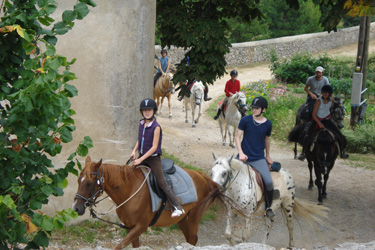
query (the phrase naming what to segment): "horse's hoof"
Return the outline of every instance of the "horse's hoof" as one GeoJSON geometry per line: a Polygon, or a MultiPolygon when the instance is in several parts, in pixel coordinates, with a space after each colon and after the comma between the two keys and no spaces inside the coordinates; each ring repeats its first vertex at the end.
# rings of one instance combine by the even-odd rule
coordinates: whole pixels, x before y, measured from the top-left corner
{"type": "Polygon", "coordinates": [[[198,123],[198,120],[195,120],[195,123],[198,123]]]}
{"type": "Polygon", "coordinates": [[[185,123],[188,123],[190,121],[186,120],[185,119],[185,123]]]}
{"type": "Polygon", "coordinates": [[[195,128],[196,126],[197,125],[193,124],[192,127],[195,128]]]}
{"type": "Polygon", "coordinates": [[[172,119],[172,115],[169,115],[169,119],[172,119]]]}
{"type": "Polygon", "coordinates": [[[323,202],[324,201],[318,201],[318,205],[324,205],[323,202]]]}
{"type": "Polygon", "coordinates": [[[327,199],[327,195],[324,195],[323,193],[322,197],[323,199],[327,199]]]}
{"type": "Polygon", "coordinates": [[[226,146],[226,143],[222,143],[223,146],[226,146]]]}
{"type": "Polygon", "coordinates": [[[313,190],[313,186],[308,186],[308,190],[313,190]]]}

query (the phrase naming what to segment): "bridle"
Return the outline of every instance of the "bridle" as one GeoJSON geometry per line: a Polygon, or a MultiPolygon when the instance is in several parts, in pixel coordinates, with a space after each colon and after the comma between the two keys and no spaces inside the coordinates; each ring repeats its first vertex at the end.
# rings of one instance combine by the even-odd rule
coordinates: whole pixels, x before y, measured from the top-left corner
{"type": "Polygon", "coordinates": [[[246,111],[245,107],[247,107],[246,103],[243,103],[241,100],[241,96],[237,102],[235,102],[235,106],[236,106],[238,110],[241,114],[242,117],[246,115],[246,111]]]}
{"type": "Polygon", "coordinates": [[[96,179],[92,189],[90,192],[90,196],[87,198],[82,195],[78,193],[76,193],[75,197],[76,199],[80,199],[85,201],[85,207],[90,207],[94,206],[102,200],[96,201],[98,197],[100,197],[103,193],[104,176],[104,172],[102,169],[102,175],[100,178],[100,173],[99,169],[101,168],[98,168],[97,172],[91,172],[90,175],[96,175],[96,179]],[[98,185],[98,188],[96,192],[95,191],[95,190],[98,185]]]}
{"type": "MultiPolygon", "coordinates": [[[[159,89],[160,91],[163,95],[167,95],[169,93],[173,92],[174,88],[173,81],[172,83],[171,79],[169,75],[167,76],[166,76],[168,79],[168,88],[164,87],[164,79],[163,79],[162,84],[158,84],[159,89]]],[[[163,78],[164,78],[164,76],[162,76],[163,78]]]]}

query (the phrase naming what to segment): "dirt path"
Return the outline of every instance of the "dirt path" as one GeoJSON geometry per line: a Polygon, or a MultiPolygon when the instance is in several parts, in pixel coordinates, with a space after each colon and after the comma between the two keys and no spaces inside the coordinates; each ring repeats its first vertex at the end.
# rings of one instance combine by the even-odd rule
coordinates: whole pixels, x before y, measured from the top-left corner
{"type": "MultiPolygon", "coordinates": [[[[327,188],[328,198],[324,205],[330,208],[329,217],[324,226],[314,229],[308,227],[302,222],[295,222],[294,238],[296,246],[311,249],[315,246],[327,246],[331,249],[340,243],[352,241],[357,242],[368,242],[375,239],[375,187],[374,183],[375,171],[365,170],[348,166],[346,162],[338,159],[331,173],[327,188]]],[[[157,118],[163,129],[163,146],[169,154],[173,154],[183,161],[194,165],[205,170],[208,174],[213,162],[212,152],[219,156],[227,156],[238,153],[235,149],[222,145],[219,124],[204,112],[196,128],[191,127],[191,112],[189,111],[189,123],[185,123],[185,115],[182,111],[182,103],[177,101],[177,95],[172,95],[173,118],[169,120],[166,103],[164,103],[162,115],[157,118]]],[[[307,191],[309,173],[308,172],[307,163],[293,159],[292,145],[284,142],[278,142],[272,141],[271,148],[271,155],[273,160],[281,162],[283,167],[289,170],[292,174],[296,183],[297,197],[312,201],[317,201],[317,190],[307,191]]],[[[223,236],[225,221],[219,208],[219,220],[201,225],[200,229],[198,246],[228,244],[223,236]]],[[[270,79],[271,75],[267,64],[238,68],[240,81],[242,85],[261,79],[270,79]]],[[[286,247],[288,243],[288,234],[284,219],[281,215],[281,211],[277,211],[277,219],[267,244],[277,248],[286,247]]],[[[225,77],[216,81],[214,86],[210,86],[209,96],[216,98],[222,95],[225,83],[230,78],[227,74],[225,77]]],[[[253,237],[249,240],[253,242],[263,242],[263,221],[258,220],[253,222],[253,237]]],[[[353,44],[327,52],[333,55],[344,54],[356,57],[357,45],[353,44]]],[[[181,244],[185,240],[181,236],[173,236],[169,245],[181,244]]],[[[371,41],[370,48],[374,50],[374,41],[371,41]]],[[[208,108],[209,102],[204,103],[204,109],[208,108]]]]}

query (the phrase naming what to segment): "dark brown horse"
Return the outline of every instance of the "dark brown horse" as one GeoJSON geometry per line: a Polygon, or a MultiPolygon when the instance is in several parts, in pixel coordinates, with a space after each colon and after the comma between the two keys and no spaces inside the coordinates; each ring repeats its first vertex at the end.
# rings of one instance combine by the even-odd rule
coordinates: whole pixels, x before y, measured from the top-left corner
{"type": "MultiPolygon", "coordinates": [[[[103,164],[101,160],[96,163],[91,161],[90,157],[86,158],[85,166],[78,179],[78,190],[74,201],[73,208],[79,215],[83,215],[86,207],[91,207],[95,202],[96,198],[100,196],[104,190],[117,205],[116,211],[119,218],[123,223],[128,233],[126,237],[114,248],[117,250],[123,249],[131,243],[133,247],[140,247],[139,236],[146,231],[157,212],[152,212],[150,194],[147,185],[143,185],[145,177],[140,169],[129,165],[123,165],[103,164]]],[[[219,186],[203,173],[187,169],[184,169],[191,177],[194,183],[199,201],[183,205],[185,214],[179,217],[171,218],[171,210],[164,210],[161,214],[159,218],[153,226],[158,227],[165,227],[176,223],[183,233],[187,242],[193,245],[197,243],[198,237],[197,235],[199,223],[204,213],[220,195],[219,186]]]]}
{"type": "Polygon", "coordinates": [[[308,146],[310,150],[306,150],[306,156],[310,173],[309,189],[312,190],[313,184],[312,170],[314,167],[315,177],[316,175],[315,184],[318,189],[318,201],[321,206],[323,203],[323,199],[327,198],[326,187],[328,181],[329,175],[335,163],[337,157],[339,153],[339,146],[335,136],[333,132],[327,129],[319,129],[314,135],[308,146]],[[323,176],[324,181],[322,184],[322,177],[323,176]]]}

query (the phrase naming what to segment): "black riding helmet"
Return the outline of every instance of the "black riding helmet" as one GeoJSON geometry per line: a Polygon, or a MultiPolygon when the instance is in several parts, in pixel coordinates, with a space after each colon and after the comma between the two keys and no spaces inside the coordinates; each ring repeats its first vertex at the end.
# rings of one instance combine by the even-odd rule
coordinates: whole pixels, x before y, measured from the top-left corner
{"type": "Polygon", "coordinates": [[[327,84],[328,85],[324,85],[321,90],[321,93],[328,93],[332,94],[333,93],[333,89],[332,86],[327,84]]]}
{"type": "Polygon", "coordinates": [[[147,98],[143,100],[142,99],[140,106],[140,111],[142,115],[142,110],[145,109],[154,109],[154,115],[157,111],[157,106],[156,102],[153,99],[147,98]]]}
{"type": "Polygon", "coordinates": [[[264,109],[268,108],[268,103],[266,99],[267,98],[265,98],[261,96],[257,96],[259,97],[255,97],[253,101],[250,106],[250,107],[255,108],[260,108],[264,109]]]}
{"type": "Polygon", "coordinates": [[[238,72],[236,70],[232,70],[230,73],[230,76],[238,76],[238,72]]]}

